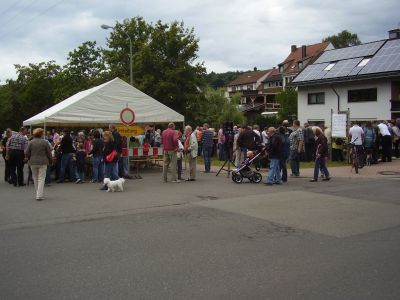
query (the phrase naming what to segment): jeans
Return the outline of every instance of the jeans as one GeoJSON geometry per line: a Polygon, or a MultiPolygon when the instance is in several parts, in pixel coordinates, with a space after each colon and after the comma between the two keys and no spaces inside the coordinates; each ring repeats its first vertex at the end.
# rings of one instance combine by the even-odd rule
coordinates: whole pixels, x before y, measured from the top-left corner
{"type": "Polygon", "coordinates": [[[51,174],[52,168],[49,164],[49,167],[48,165],[46,171],[45,184],[50,184],[51,182],[51,174]]]}
{"type": "Polygon", "coordinates": [[[317,180],[318,180],[319,169],[320,170],[321,168],[321,173],[326,177],[324,178],[329,178],[330,176],[329,172],[326,166],[326,162],[324,157],[320,157],[315,160],[314,169],[314,179],[317,180]]]}
{"type": "Polygon", "coordinates": [[[282,180],[282,181],[286,182],[287,180],[287,158],[284,158],[280,160],[280,167],[282,174],[281,178],[282,180]]]}
{"type": "Polygon", "coordinates": [[[290,150],[290,154],[289,158],[291,167],[292,173],[293,174],[297,176],[300,175],[299,170],[299,155],[297,151],[298,150],[290,150]]]}
{"type": "Polygon", "coordinates": [[[211,166],[211,161],[212,147],[203,147],[202,152],[203,150],[203,156],[205,168],[205,172],[210,172],[211,166]]]}
{"type": "Polygon", "coordinates": [[[122,175],[128,175],[129,173],[129,157],[122,157],[123,170],[124,174],[122,175]]]}
{"type": "Polygon", "coordinates": [[[225,161],[226,158],[225,151],[226,153],[225,144],[219,143],[217,144],[218,152],[218,157],[220,161],[225,161]]]}
{"type": "Polygon", "coordinates": [[[118,172],[118,165],[115,161],[115,163],[105,163],[105,172],[104,176],[105,178],[109,178],[111,180],[115,180],[119,179],[118,172]]]}
{"type": "Polygon", "coordinates": [[[65,174],[66,168],[68,168],[70,180],[72,183],[74,180],[74,171],[72,161],[72,153],[67,153],[62,155],[61,160],[60,176],[59,180],[60,182],[64,181],[65,174]]]}
{"type": "Polygon", "coordinates": [[[391,162],[392,160],[392,156],[391,151],[392,145],[391,136],[389,135],[385,135],[387,136],[382,136],[382,162],[387,162],[385,161],[391,162]]]}
{"type": "Polygon", "coordinates": [[[104,178],[104,168],[103,157],[101,156],[93,156],[93,181],[97,181],[102,182],[104,178]]]}
{"type": "Polygon", "coordinates": [[[177,159],[177,175],[179,180],[181,179],[182,171],[182,162],[183,158],[179,158],[181,159],[177,159]]]}
{"type": "Polygon", "coordinates": [[[270,169],[268,173],[267,183],[274,183],[274,182],[278,183],[282,183],[282,180],[279,167],[280,161],[279,159],[273,159],[273,157],[270,161],[270,169]]]}
{"type": "Polygon", "coordinates": [[[10,150],[9,159],[10,173],[11,179],[14,185],[19,184],[17,185],[21,186],[24,184],[23,168],[24,170],[24,151],[22,150],[10,150]]]}
{"type": "Polygon", "coordinates": [[[10,165],[9,160],[5,160],[5,151],[6,151],[4,148],[3,156],[5,163],[5,170],[4,179],[5,181],[9,181],[10,179],[10,165]]]}

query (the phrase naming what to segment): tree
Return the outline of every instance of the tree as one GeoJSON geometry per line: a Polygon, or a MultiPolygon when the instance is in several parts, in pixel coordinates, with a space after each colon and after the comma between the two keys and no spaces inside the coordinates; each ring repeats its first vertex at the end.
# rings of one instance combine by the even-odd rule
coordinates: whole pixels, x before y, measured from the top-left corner
{"type": "Polygon", "coordinates": [[[277,101],[280,105],[280,107],[278,111],[278,115],[279,119],[283,120],[286,119],[293,119],[295,115],[296,117],[297,115],[297,93],[294,89],[290,88],[286,88],[286,89],[279,94],[278,94],[276,99],[277,101]]]}
{"type": "Polygon", "coordinates": [[[225,100],[219,115],[218,123],[221,124],[226,121],[231,121],[235,124],[244,124],[245,122],[245,118],[242,112],[238,111],[238,106],[240,102],[240,98],[241,98],[240,94],[235,94],[229,99],[225,98],[225,100]]]}
{"type": "Polygon", "coordinates": [[[108,40],[108,46],[111,50],[104,51],[105,59],[113,75],[128,79],[129,69],[129,42],[128,35],[131,39],[133,46],[133,78],[134,86],[187,117],[188,121],[194,120],[189,116],[191,108],[196,106],[201,99],[201,92],[205,86],[205,82],[203,78],[205,71],[203,64],[195,62],[198,57],[197,53],[199,49],[198,40],[194,34],[194,29],[186,29],[183,23],[173,22],[169,24],[165,24],[159,21],[155,24],[147,24],[140,16],[123,22],[117,23],[108,40]]]}
{"type": "Polygon", "coordinates": [[[55,94],[56,102],[61,101],[70,96],[78,92],[97,85],[108,79],[105,71],[106,69],[101,48],[96,47],[96,41],[88,41],[83,43],[76,49],[70,52],[68,58],[67,57],[68,63],[63,68],[56,78],[58,88],[56,89],[55,94]]]}
{"type": "Polygon", "coordinates": [[[215,89],[226,87],[228,83],[232,81],[240,75],[244,73],[245,72],[237,71],[227,71],[229,72],[222,73],[218,73],[212,72],[206,75],[205,74],[205,79],[208,85],[215,89]]]}
{"type": "Polygon", "coordinates": [[[329,36],[323,39],[324,43],[326,41],[330,41],[335,48],[341,48],[345,47],[358,45],[362,43],[361,42],[357,35],[357,34],[344,30],[335,35],[329,36]]]}
{"type": "Polygon", "coordinates": [[[18,76],[15,81],[11,80],[8,83],[12,92],[10,99],[15,121],[20,125],[22,121],[50,107],[54,104],[54,91],[56,88],[56,83],[55,79],[61,70],[61,67],[52,61],[35,64],[30,64],[27,66],[15,65],[16,70],[18,76]]]}

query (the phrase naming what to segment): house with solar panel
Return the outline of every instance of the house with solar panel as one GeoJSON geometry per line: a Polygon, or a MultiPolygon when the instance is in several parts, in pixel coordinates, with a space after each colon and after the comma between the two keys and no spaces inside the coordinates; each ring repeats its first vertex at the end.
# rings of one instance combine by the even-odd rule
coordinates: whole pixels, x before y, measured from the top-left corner
{"type": "Polygon", "coordinates": [[[309,65],[293,80],[292,84],[298,88],[298,119],[302,122],[331,126],[331,113],[349,111],[350,121],[360,121],[389,120],[400,116],[400,29],[390,30],[388,39],[344,48],[327,50],[315,61],[309,65]]]}
{"type": "MultiPolygon", "coordinates": [[[[284,61],[278,65],[279,74],[281,77],[282,85],[283,89],[292,82],[293,79],[308,65],[312,63],[326,50],[334,49],[333,45],[329,42],[321,42],[321,43],[306,45],[302,45],[300,48],[295,45],[291,45],[291,51],[284,61]]],[[[265,83],[269,83],[269,81],[265,81],[265,83]]]]}

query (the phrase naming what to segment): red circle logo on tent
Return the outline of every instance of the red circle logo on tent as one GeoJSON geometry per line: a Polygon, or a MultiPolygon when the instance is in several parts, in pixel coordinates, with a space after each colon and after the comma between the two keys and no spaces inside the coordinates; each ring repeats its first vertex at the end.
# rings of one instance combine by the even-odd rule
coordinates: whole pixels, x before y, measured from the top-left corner
{"type": "Polygon", "coordinates": [[[122,123],[128,126],[133,124],[135,120],[135,114],[133,110],[127,107],[127,108],[122,109],[120,113],[120,119],[122,123]]]}

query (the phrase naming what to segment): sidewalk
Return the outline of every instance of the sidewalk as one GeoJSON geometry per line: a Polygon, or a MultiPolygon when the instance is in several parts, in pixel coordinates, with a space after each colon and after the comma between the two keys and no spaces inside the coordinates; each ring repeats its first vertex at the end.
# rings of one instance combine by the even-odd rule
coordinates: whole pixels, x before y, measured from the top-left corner
{"type": "MultiPolygon", "coordinates": [[[[352,170],[350,164],[345,166],[337,167],[328,167],[331,177],[350,178],[383,178],[396,177],[400,178],[400,159],[393,159],[392,162],[380,163],[369,166],[365,166],[364,168],[360,169],[358,174],[355,173],[354,169],[352,170]]],[[[313,168],[300,168],[301,177],[313,177],[313,168]]],[[[221,168],[217,166],[212,166],[212,172],[217,172],[221,168]]],[[[204,171],[204,166],[198,164],[197,169],[199,171],[204,171]]],[[[267,169],[261,169],[260,172],[263,176],[267,171],[267,169]]],[[[234,166],[231,166],[231,170],[235,168],[234,166]]],[[[288,173],[290,173],[290,166],[288,169],[288,173]]],[[[226,173],[226,171],[222,173],[226,173]]]]}

